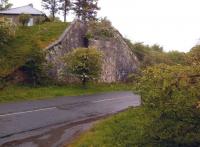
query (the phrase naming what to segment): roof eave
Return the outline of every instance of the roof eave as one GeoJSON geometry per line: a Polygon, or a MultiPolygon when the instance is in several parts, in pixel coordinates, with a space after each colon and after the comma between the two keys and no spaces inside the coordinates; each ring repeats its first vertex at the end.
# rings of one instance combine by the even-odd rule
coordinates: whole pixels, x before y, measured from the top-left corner
{"type": "MultiPolygon", "coordinates": [[[[23,13],[1,13],[0,11],[0,15],[19,15],[23,13]]],[[[39,16],[44,15],[46,14],[44,14],[28,14],[31,15],[41,15],[39,16]]]]}

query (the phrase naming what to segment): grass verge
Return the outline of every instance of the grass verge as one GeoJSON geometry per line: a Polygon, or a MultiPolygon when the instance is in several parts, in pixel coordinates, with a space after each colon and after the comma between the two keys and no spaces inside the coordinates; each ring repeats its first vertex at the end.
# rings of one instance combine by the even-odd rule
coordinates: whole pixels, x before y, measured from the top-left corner
{"type": "Polygon", "coordinates": [[[26,86],[11,86],[6,88],[2,91],[0,91],[0,103],[11,102],[21,101],[28,100],[33,100],[44,99],[53,98],[61,96],[70,96],[87,95],[92,94],[105,92],[118,91],[133,90],[132,88],[133,86],[125,84],[89,84],[87,89],[85,89],[80,85],[61,86],[57,86],[39,87],[35,88],[26,86]]]}
{"type": "Polygon", "coordinates": [[[149,123],[153,120],[151,116],[148,112],[144,107],[140,107],[136,108],[131,108],[126,111],[101,121],[95,125],[92,129],[81,136],[70,145],[68,146],[73,147],[125,147],[135,147],[142,142],[144,142],[145,129],[149,123]]]}

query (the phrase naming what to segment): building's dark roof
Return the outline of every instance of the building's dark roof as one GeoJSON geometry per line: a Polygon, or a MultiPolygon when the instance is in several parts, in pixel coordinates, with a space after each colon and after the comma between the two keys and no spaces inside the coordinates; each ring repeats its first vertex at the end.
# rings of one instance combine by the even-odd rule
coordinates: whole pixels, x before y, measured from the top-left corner
{"type": "Polygon", "coordinates": [[[32,7],[34,6],[31,4],[28,5],[24,6],[15,8],[7,9],[9,10],[0,11],[0,14],[20,14],[24,13],[24,14],[39,15],[44,15],[42,12],[32,7]]]}

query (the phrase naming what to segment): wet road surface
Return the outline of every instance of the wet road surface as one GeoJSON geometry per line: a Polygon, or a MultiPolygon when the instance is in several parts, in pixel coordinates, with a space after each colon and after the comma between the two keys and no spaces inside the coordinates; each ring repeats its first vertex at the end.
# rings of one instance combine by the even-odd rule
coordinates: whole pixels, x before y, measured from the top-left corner
{"type": "Polygon", "coordinates": [[[61,146],[71,140],[75,136],[79,133],[86,130],[91,127],[92,122],[99,119],[104,117],[124,110],[130,107],[140,106],[140,97],[136,95],[131,92],[111,92],[113,93],[99,94],[86,96],[64,97],[48,100],[44,100],[28,102],[24,102],[9,104],[0,104],[0,146],[5,147],[45,147],[50,146],[54,147],[61,146]]]}

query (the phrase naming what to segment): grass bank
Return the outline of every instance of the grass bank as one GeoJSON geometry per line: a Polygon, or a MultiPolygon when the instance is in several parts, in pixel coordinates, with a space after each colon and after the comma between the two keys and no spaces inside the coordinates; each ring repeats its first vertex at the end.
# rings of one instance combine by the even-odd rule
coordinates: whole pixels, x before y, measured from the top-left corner
{"type": "Polygon", "coordinates": [[[0,70],[0,77],[2,76],[3,77],[8,75],[15,71],[16,69],[25,64],[25,63],[31,54],[33,49],[37,49],[39,50],[43,49],[53,42],[53,41],[57,40],[64,30],[68,27],[69,23],[57,22],[48,22],[43,24],[30,27],[18,27],[16,31],[16,35],[14,39],[13,39],[6,45],[0,48],[0,65],[1,63],[0,70]]]}
{"type": "Polygon", "coordinates": [[[105,92],[116,91],[133,90],[132,85],[122,84],[89,84],[87,89],[85,89],[80,85],[59,86],[55,86],[39,87],[35,88],[26,86],[11,86],[6,88],[2,91],[0,91],[0,103],[11,102],[21,101],[28,100],[35,100],[42,99],[55,98],[61,96],[68,96],[87,95],[92,94],[105,92]]]}
{"type": "Polygon", "coordinates": [[[145,130],[148,124],[153,120],[152,117],[148,111],[143,107],[140,107],[136,108],[131,108],[126,111],[99,122],[95,125],[92,129],[81,136],[70,145],[68,146],[73,147],[124,147],[137,147],[139,143],[144,142],[146,142],[144,140],[145,130]]]}

